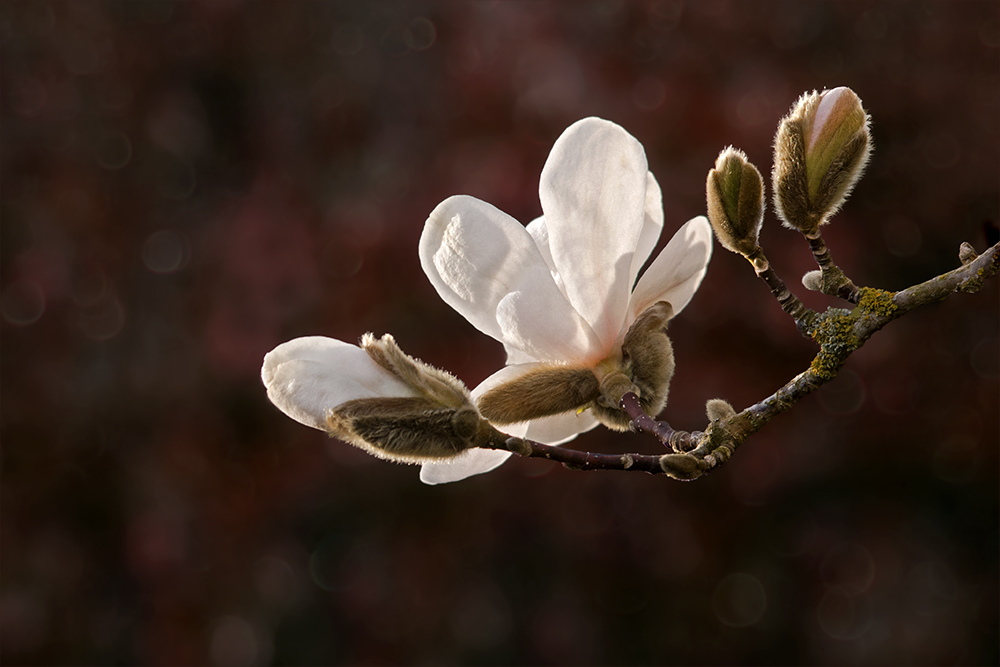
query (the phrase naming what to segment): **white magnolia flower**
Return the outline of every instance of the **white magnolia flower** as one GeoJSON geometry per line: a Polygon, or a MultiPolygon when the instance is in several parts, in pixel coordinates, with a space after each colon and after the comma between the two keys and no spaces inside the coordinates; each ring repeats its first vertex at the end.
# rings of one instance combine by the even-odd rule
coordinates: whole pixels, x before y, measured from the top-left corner
{"type": "MultiPolygon", "coordinates": [[[[647,329],[662,331],[665,320],[685,307],[700,284],[712,251],[712,230],[705,216],[696,217],[683,225],[636,283],[637,274],[655,247],[664,224],[660,188],[649,170],[642,145],[618,125],[596,118],[588,118],[571,125],[556,142],[541,173],[540,196],[543,215],[526,227],[496,208],[470,196],[453,196],[438,205],[427,220],[419,246],[422,267],[441,297],[480,330],[503,343],[508,354],[507,366],[486,380],[472,392],[473,400],[531,374],[554,368],[587,369],[600,381],[605,365],[622,365],[622,346],[634,322],[648,311],[657,321],[647,329]]],[[[598,425],[597,405],[582,411],[573,409],[505,427],[506,433],[550,444],[561,444],[598,425]]],[[[430,484],[454,481],[495,468],[509,456],[508,452],[472,448],[446,462],[423,464],[421,479],[430,484]]],[[[670,374],[674,364],[667,340],[664,354],[670,354],[670,374]]]]}
{"type": "Polygon", "coordinates": [[[318,336],[298,338],[279,345],[265,356],[261,374],[269,399],[288,416],[305,425],[325,431],[378,457],[405,463],[419,463],[446,459],[488,440],[491,427],[477,412],[464,385],[449,374],[404,354],[388,334],[379,339],[366,333],[360,347],[334,339],[318,336]]]}

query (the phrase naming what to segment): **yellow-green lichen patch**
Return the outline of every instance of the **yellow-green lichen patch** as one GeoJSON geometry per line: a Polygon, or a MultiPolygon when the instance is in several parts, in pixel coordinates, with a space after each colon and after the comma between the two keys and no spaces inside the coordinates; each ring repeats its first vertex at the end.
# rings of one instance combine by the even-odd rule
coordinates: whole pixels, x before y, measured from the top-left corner
{"type": "Polygon", "coordinates": [[[855,319],[848,310],[831,308],[821,315],[817,326],[813,333],[813,338],[820,346],[820,350],[810,365],[810,370],[824,381],[833,379],[847,358],[858,346],[858,341],[853,331],[855,319]]]}
{"type": "Polygon", "coordinates": [[[894,293],[879,289],[871,288],[862,288],[860,291],[860,297],[858,305],[863,313],[869,313],[884,317],[890,317],[897,309],[897,305],[893,302],[894,293]]]}

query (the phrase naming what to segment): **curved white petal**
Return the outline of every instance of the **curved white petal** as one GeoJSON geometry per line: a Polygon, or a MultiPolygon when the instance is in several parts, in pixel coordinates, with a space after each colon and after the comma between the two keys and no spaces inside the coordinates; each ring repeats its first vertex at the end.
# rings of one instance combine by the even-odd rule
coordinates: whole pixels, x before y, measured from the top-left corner
{"type": "Polygon", "coordinates": [[[658,242],[664,223],[664,215],[662,201],[662,192],[652,172],[647,172],[646,196],[644,220],[633,257],[628,284],[630,289],[635,286],[635,281],[640,269],[649,257],[658,242]]]}
{"type": "Polygon", "coordinates": [[[553,260],[549,243],[549,236],[544,216],[540,216],[529,223],[526,227],[526,229],[535,242],[540,254],[551,272],[556,283],[561,286],[562,282],[553,260]]]}
{"type": "Polygon", "coordinates": [[[278,346],[264,357],[261,375],[270,401],[290,417],[308,426],[327,431],[326,418],[329,410],[349,400],[382,396],[416,396],[414,390],[373,361],[367,353],[357,346],[334,339],[318,336],[293,339],[278,346]]]}
{"type": "Polygon", "coordinates": [[[559,445],[574,439],[580,434],[596,427],[599,423],[589,410],[579,413],[573,411],[531,421],[523,437],[544,444],[559,445]]]}
{"type": "Polygon", "coordinates": [[[502,342],[520,349],[525,340],[531,342],[529,353],[537,347],[545,358],[574,358],[586,353],[595,336],[559,290],[531,235],[514,219],[490,205],[472,197],[462,195],[449,198],[437,206],[427,220],[419,244],[421,266],[441,297],[478,329],[502,342]]]}
{"type": "Polygon", "coordinates": [[[603,357],[602,345],[587,323],[570,307],[561,294],[542,293],[529,286],[525,290],[512,292],[504,297],[497,306],[496,317],[502,333],[502,341],[511,347],[520,350],[530,357],[542,361],[597,361],[603,357]]]}
{"type": "Polygon", "coordinates": [[[686,306],[699,286],[707,270],[707,265],[712,253],[712,230],[707,218],[698,215],[681,227],[641,277],[631,297],[626,328],[642,312],[659,300],[669,301],[673,307],[675,316],[686,306]]]}
{"type": "Polygon", "coordinates": [[[607,349],[613,343],[626,316],[632,261],[644,225],[648,165],[641,144],[616,124],[597,118],[587,118],[571,125],[556,141],[541,174],[540,197],[553,259],[570,302],[591,326],[607,349]]]}
{"type": "Polygon", "coordinates": [[[504,347],[507,354],[506,364],[508,365],[528,363],[538,361],[527,353],[505,343],[504,347]]]}
{"type": "Polygon", "coordinates": [[[476,448],[465,451],[459,455],[445,461],[425,463],[421,466],[420,480],[426,484],[433,485],[458,481],[471,476],[491,471],[503,463],[511,456],[511,452],[496,450],[476,448]]]}

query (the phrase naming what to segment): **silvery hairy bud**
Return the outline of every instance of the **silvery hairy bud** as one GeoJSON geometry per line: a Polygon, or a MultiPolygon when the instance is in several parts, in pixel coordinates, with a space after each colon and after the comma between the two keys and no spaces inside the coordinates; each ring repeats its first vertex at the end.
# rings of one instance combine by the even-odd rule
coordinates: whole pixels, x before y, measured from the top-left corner
{"type": "Polygon", "coordinates": [[[772,180],[777,214],[786,226],[807,234],[813,233],[835,213],[846,199],[867,163],[871,149],[870,120],[856,94],[849,88],[840,87],[830,90],[803,94],[780,124],[775,138],[772,180]]]}
{"type": "Polygon", "coordinates": [[[763,179],[755,166],[749,162],[743,152],[730,146],[723,150],[718,157],[714,168],[709,171],[706,187],[708,217],[717,238],[724,247],[731,251],[746,256],[758,248],[758,238],[764,214],[764,190],[763,179]]]}

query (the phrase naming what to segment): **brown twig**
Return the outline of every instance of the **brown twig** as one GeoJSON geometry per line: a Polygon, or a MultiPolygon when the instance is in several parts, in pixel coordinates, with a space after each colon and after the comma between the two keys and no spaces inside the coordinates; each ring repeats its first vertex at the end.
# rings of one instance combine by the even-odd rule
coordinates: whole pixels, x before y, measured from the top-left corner
{"type": "MultiPolygon", "coordinates": [[[[894,294],[871,288],[857,288],[857,307],[852,311],[832,308],[821,314],[806,310],[814,316],[811,334],[821,348],[807,370],[797,375],[772,395],[731,417],[711,422],[703,433],[677,431],[643,413],[636,394],[628,393],[622,398],[621,407],[630,417],[636,430],[652,435],[674,452],[662,455],[620,454],[599,454],[541,444],[520,438],[513,438],[496,431],[489,447],[511,451],[522,456],[556,461],[571,469],[586,470],[637,470],[653,474],[664,473],[677,479],[694,479],[724,463],[740,445],[779,414],[788,410],[800,400],[834,378],[849,356],[881,328],[919,306],[939,301],[956,292],[974,293],[1000,271],[1000,242],[981,255],[972,258],[965,243],[959,255],[964,266],[894,294]]],[[[785,311],[800,312],[790,299],[778,299],[785,311]]]]}
{"type": "Polygon", "coordinates": [[[745,256],[754,268],[756,275],[764,281],[783,310],[795,320],[797,328],[805,335],[810,331],[816,317],[816,313],[804,305],[788,288],[786,284],[776,273],[765,256],[759,245],[753,252],[745,256]]]}
{"type": "Polygon", "coordinates": [[[804,235],[821,271],[822,292],[828,295],[838,297],[854,304],[858,303],[860,296],[860,290],[833,261],[829,250],[818,230],[804,235]]]}

